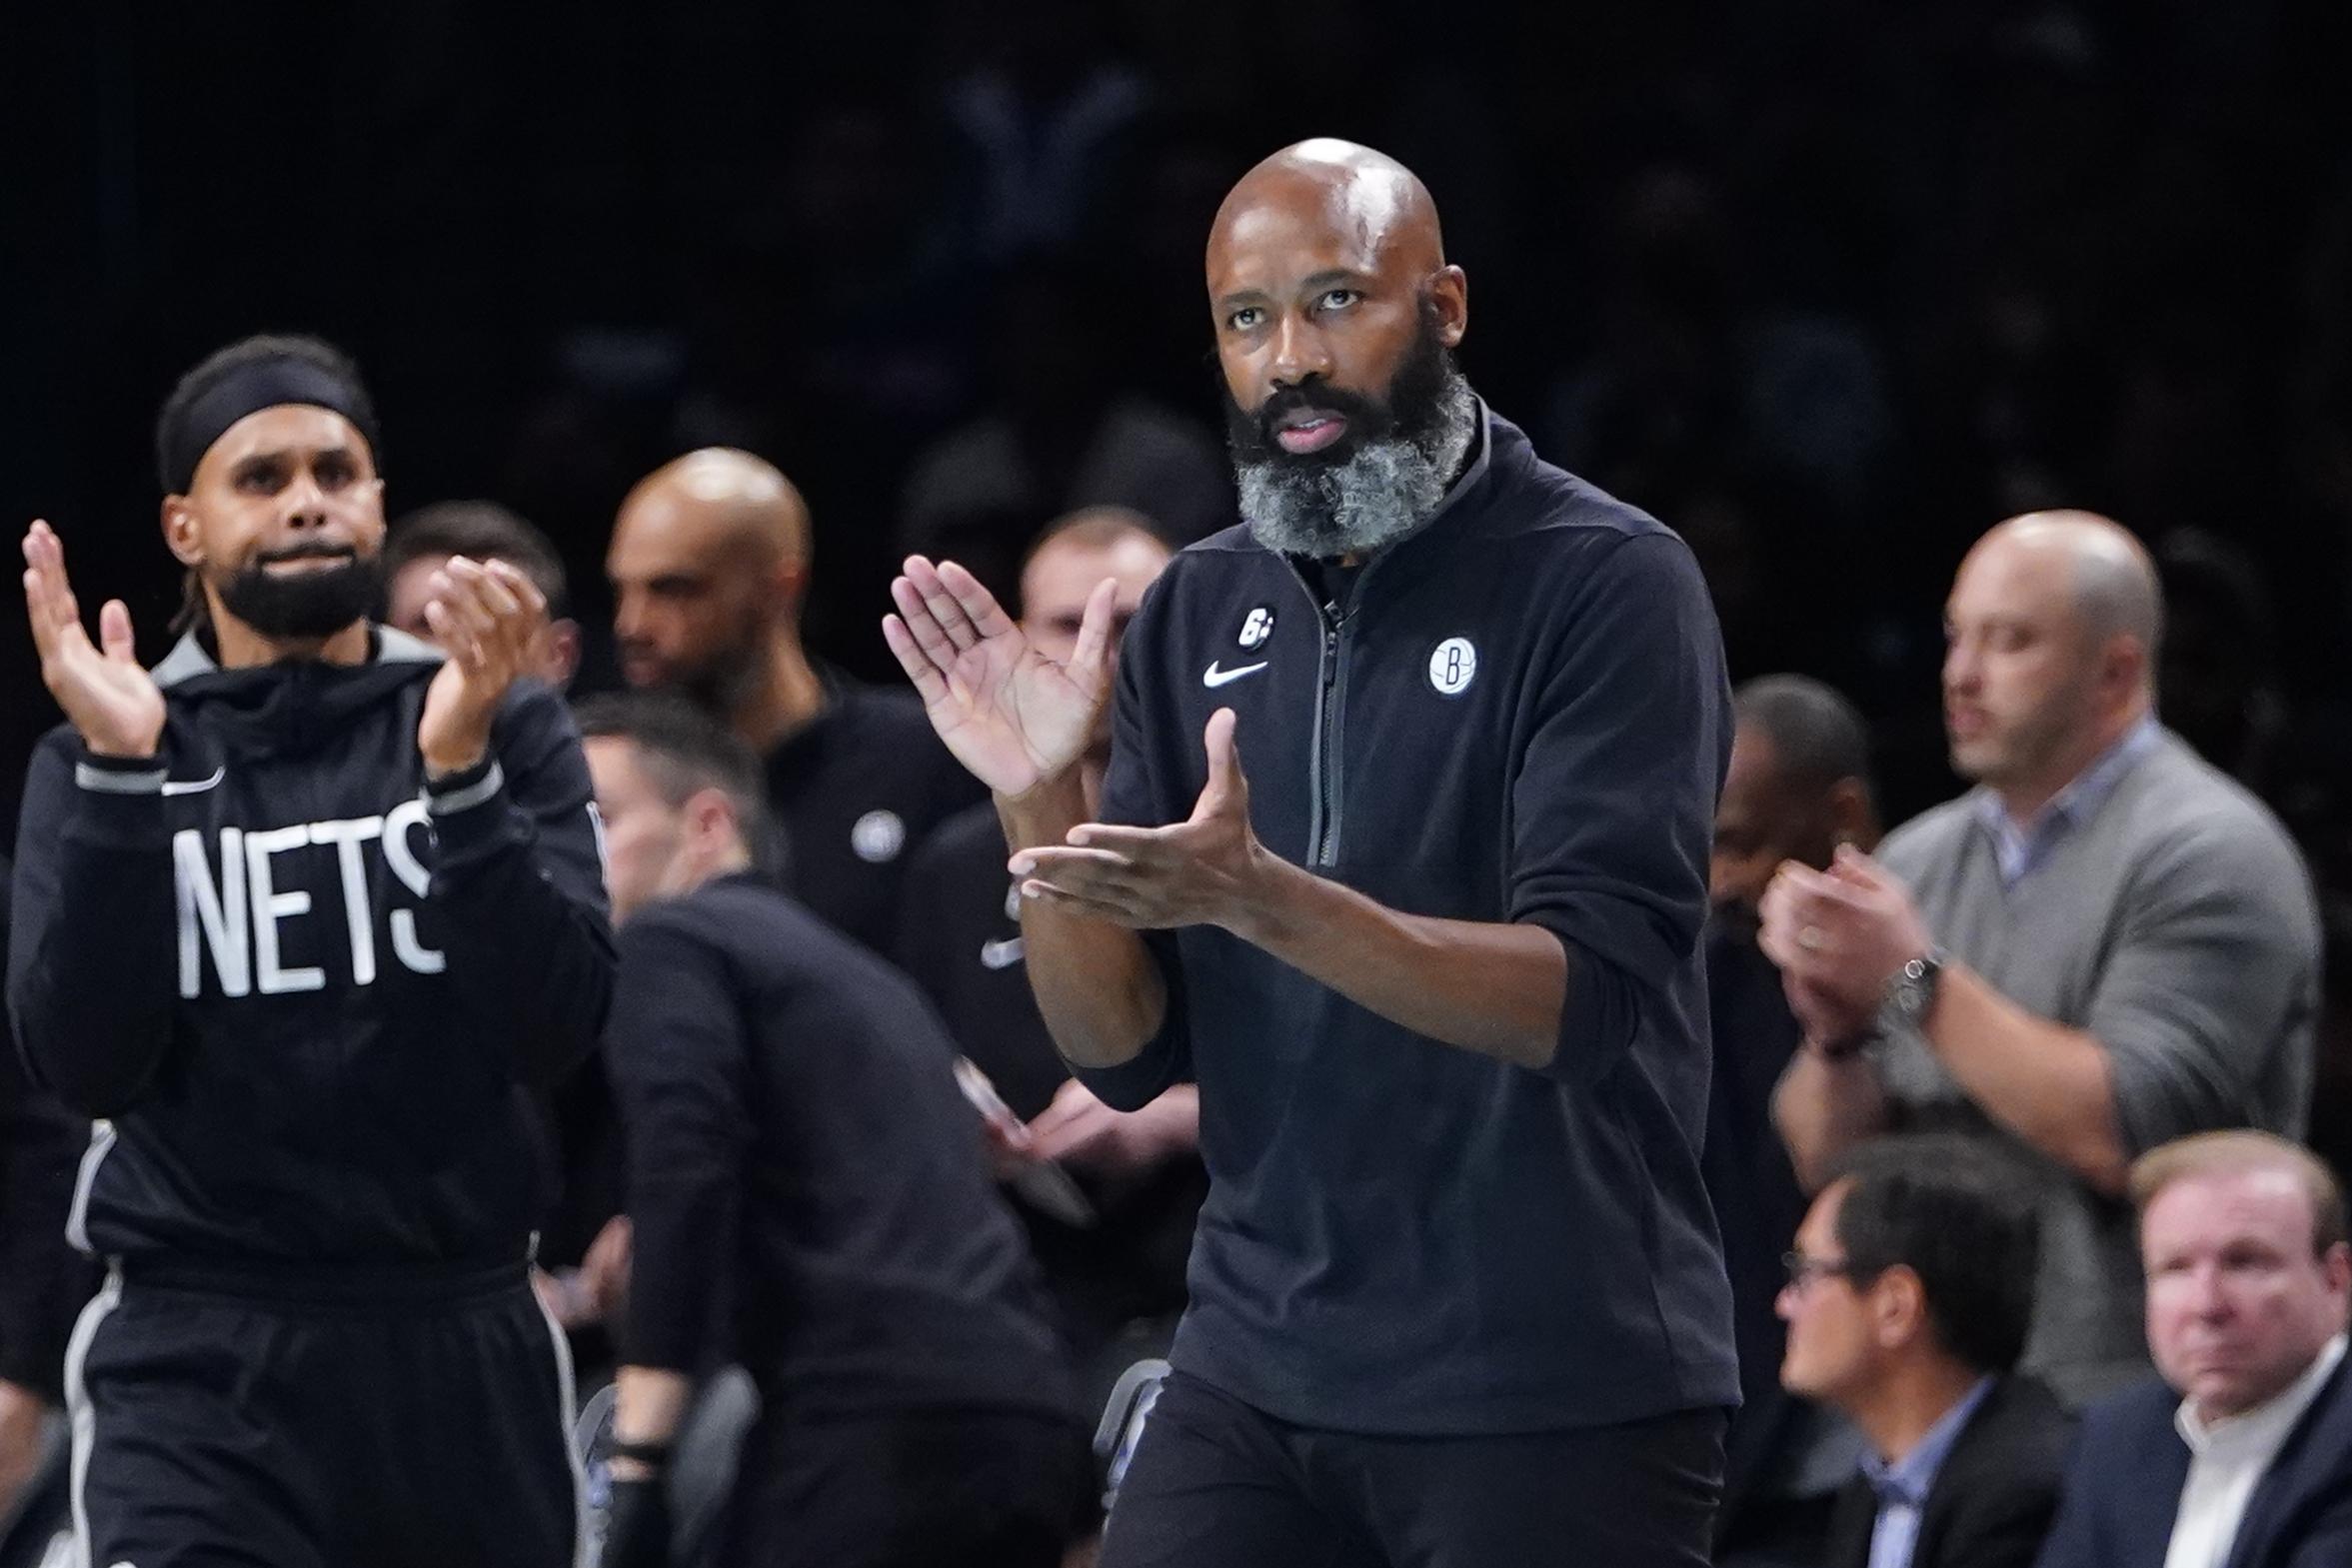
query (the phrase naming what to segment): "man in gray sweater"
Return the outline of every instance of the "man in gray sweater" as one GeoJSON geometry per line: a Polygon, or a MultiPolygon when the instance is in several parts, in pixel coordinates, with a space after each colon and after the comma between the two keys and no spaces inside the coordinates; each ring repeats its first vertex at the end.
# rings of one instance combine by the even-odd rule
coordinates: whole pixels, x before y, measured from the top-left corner
{"type": "Polygon", "coordinates": [[[1764,899],[1762,936],[1807,1035],[1775,1092],[1774,1115],[1803,1182],[1856,1142],[1894,1129],[1969,1131],[2015,1154],[2044,1186],[2042,1270],[2024,1364],[2075,1407],[2147,1372],[2126,1169],[2139,1152],[2196,1130],[2249,1125],[2299,1138],[2308,1112],[2320,945],[2315,899],[2299,854],[2269,811],[2155,721],[2153,674],[2161,611],[2157,579],[2141,546],[2109,520],[2073,512],[2026,515],[1992,530],[1964,561],[1948,602],[1943,694],[1953,768],[1979,786],[1897,829],[1874,857],[1846,848],[1826,871],[1784,865],[1764,899]]]}

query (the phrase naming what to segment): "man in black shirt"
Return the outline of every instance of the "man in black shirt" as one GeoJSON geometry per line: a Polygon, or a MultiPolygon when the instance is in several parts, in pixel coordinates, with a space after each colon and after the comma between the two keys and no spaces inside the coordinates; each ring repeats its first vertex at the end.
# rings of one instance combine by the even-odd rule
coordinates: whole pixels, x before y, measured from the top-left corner
{"type": "Polygon", "coordinates": [[[1086,1473],[1084,1445],[1020,1231],[988,1182],[978,1122],[953,1081],[954,1048],[911,983],[754,875],[746,825],[758,817],[757,771],[748,752],[708,717],[672,700],[640,695],[587,703],[580,714],[607,834],[623,961],[605,1053],[623,1111],[635,1253],[614,1432],[617,1493],[606,1562],[624,1568],[665,1560],[659,1473],[697,1374],[708,1369],[719,1306],[732,1306],[733,1348],[761,1391],[762,1413],[741,1458],[725,1563],[839,1568],[1052,1568],[1079,1512],[1086,1473]]]}
{"type": "Polygon", "coordinates": [[[36,522],[25,539],[27,608],[46,683],[68,720],[39,744],[27,779],[18,851],[8,996],[28,1068],[69,1107],[98,1120],[68,1221],[71,1238],[111,1266],[66,1355],[78,1535],[90,1564],[561,1568],[581,1550],[569,1364],[525,1273],[547,1179],[530,1097],[592,1049],[610,996],[613,957],[586,767],[562,704],[518,673],[545,611],[535,588],[511,568],[451,560],[427,615],[449,656],[367,621],[384,529],[373,410],[352,365],[315,339],[257,338],[226,348],[183,377],[158,419],[164,538],[187,570],[191,631],[151,674],[136,663],[127,608],[107,602],[94,643],[81,622],[57,533],[36,522]]]}
{"type": "MultiPolygon", "coordinates": [[[[1095,1362],[1130,1358],[1117,1337],[1134,1320],[1169,1316],[1182,1306],[1184,1265],[1205,1181],[1197,1157],[1197,1090],[1178,1083],[1141,1111],[1115,1111],[1077,1080],[1056,1050],[1023,971],[1018,890],[1007,872],[1005,835],[993,802],[981,802],[941,825],[910,866],[898,961],[930,994],[964,1053],[986,1073],[1016,1120],[991,1126],[1001,1165],[1010,1171],[1049,1161],[1075,1171],[1094,1212],[1081,1218],[1026,1202],[1019,1207],[1088,1388],[1106,1391],[1124,1366],[1095,1362]]],[[[1089,596],[1106,578],[1118,584],[1113,611],[1115,637],[1170,560],[1170,549],[1139,515],[1118,508],[1084,510],[1052,525],[1032,547],[1019,573],[1023,632],[1047,658],[1067,659],[1079,636],[1089,596]]],[[[1108,710],[1080,767],[1090,801],[1097,798],[1111,750],[1108,710]]]]}
{"type": "Polygon", "coordinates": [[[1107,1532],[1104,1568],[1316,1563],[1456,1565],[1582,1560],[1643,1568],[1703,1564],[1735,1378],[1726,1281],[1698,1166],[1708,1068],[1701,953],[1710,824],[1731,736],[1718,632],[1690,552],[1659,524],[1539,460],[1519,431],[1481,406],[1450,361],[1467,319],[1466,279],[1446,262],[1428,192],[1393,160],[1343,142],[1310,141],[1259,164],[1225,199],[1207,246],[1208,283],[1246,525],[1179,553],[1129,628],[1119,662],[1112,761],[1099,812],[1089,810],[1077,767],[1109,683],[1111,587],[1099,588],[1069,661],[1044,659],[967,572],[911,558],[885,631],[947,743],[997,792],[1022,880],[1027,969],[1060,1049],[1107,1103],[1138,1106],[1187,1074],[1198,1082],[1209,1193],[1193,1248],[1190,1308],[1107,1532]]]}
{"type": "Polygon", "coordinates": [[[939,745],[911,693],[862,686],[810,659],[799,628],[810,579],[809,517],[801,498],[782,473],[758,457],[729,449],[707,449],[679,458],[639,483],[620,510],[606,563],[615,596],[615,635],[624,678],[632,688],[675,688],[724,721],[765,761],[768,804],[789,847],[783,885],[813,911],[876,951],[889,952],[896,935],[901,883],[909,851],[945,817],[980,798],[982,790],[939,745]]]}

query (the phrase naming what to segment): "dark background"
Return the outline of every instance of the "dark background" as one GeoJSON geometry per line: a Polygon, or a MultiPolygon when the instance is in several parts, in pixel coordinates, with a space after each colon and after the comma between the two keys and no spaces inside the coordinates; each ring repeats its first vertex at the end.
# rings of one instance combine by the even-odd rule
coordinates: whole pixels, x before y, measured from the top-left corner
{"type": "MultiPolygon", "coordinates": [[[[1144,450],[1195,477],[1219,438],[1198,255],[1214,202],[1255,157],[1308,133],[1368,140],[1424,175],[1472,284],[1471,379],[1547,453],[1682,529],[1710,571],[1736,676],[1797,667],[1837,682],[1874,718],[1894,816],[1946,792],[1934,691],[1940,598],[1965,543],[2005,514],[2053,503],[2107,510],[2162,548],[2179,586],[2166,714],[2280,806],[2333,888],[2344,886],[2345,627],[2352,591],[2352,8],[2339,3],[1843,0],[1528,5],[1334,3],[725,4],[115,4],[15,7],[0,28],[0,520],[52,519],[86,599],[127,597],[147,655],[160,654],[177,578],[157,539],[150,419],[177,372],[232,337],[265,327],[320,331],[361,358],[383,414],[390,510],[477,494],[511,503],[558,538],[600,641],[602,541],[628,483],[679,450],[723,440],[773,456],[810,496],[819,537],[811,641],[850,669],[884,676],[883,583],[910,529],[947,527],[978,558],[1000,553],[1088,489],[1082,458],[1116,408],[1140,423],[1144,450]],[[1027,489],[939,496],[912,526],[925,458],[978,427],[1026,453],[1027,489]]],[[[34,734],[50,722],[12,596],[0,596],[0,812],[34,734]]]]}

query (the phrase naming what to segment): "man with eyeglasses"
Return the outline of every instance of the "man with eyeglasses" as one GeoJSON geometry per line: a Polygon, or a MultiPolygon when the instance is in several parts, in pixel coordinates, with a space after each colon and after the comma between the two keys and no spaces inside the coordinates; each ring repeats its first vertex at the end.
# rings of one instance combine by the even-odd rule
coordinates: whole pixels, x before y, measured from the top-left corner
{"type": "Polygon", "coordinates": [[[1828,1404],[1850,1418],[1869,1442],[1861,1473],[1836,1498],[1821,1568],[2025,1568],[2034,1561],[2055,1509],[2072,1422],[2044,1386],[2015,1372],[2031,1318],[2038,1229],[2031,1192],[1980,1146],[1955,1135],[1890,1138],[1857,1149],[1837,1165],[1799,1228],[1777,1309],[1790,1326],[1781,1380],[1790,1392],[1828,1404]]]}

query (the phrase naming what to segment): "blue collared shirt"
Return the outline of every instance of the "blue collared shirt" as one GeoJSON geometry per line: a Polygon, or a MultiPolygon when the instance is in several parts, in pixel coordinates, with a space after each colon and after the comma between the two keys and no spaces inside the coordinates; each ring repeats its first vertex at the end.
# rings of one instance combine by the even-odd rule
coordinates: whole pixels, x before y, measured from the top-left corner
{"type": "Polygon", "coordinates": [[[1993,839],[2004,887],[2011,887],[2042,864],[2068,831],[2090,818],[2140,758],[2155,745],[2161,730],[2153,714],[2144,718],[2065,786],[2021,827],[2010,814],[1996,791],[1985,789],[1978,795],[1977,813],[1993,839]]]}
{"type": "Polygon", "coordinates": [[[1866,1568],[1909,1568],[1918,1535],[1923,1507],[1937,1474],[1965,1425],[1988,1395],[1994,1380],[1990,1375],[1979,1379],[1951,1409],[1935,1422],[1910,1451],[1892,1465],[1873,1454],[1864,1455],[1862,1471],[1879,1500],[1866,1568]]]}

